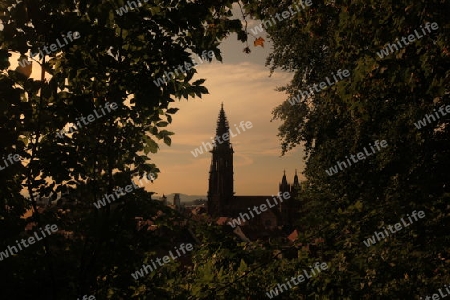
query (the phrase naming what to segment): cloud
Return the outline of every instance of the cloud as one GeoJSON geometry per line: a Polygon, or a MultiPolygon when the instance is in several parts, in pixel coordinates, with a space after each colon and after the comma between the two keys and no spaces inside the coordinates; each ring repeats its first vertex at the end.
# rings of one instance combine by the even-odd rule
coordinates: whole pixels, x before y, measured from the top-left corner
{"type": "Polygon", "coordinates": [[[236,135],[234,124],[238,125],[242,121],[251,121],[254,126],[230,139],[235,152],[234,157],[235,189],[240,191],[244,194],[270,194],[276,191],[285,168],[293,174],[295,168],[301,169],[299,153],[295,150],[284,157],[280,158],[281,151],[280,142],[277,136],[279,121],[270,122],[272,117],[271,110],[287,98],[285,94],[275,91],[275,87],[287,84],[293,76],[288,72],[276,72],[269,78],[269,70],[261,64],[250,62],[241,62],[232,64],[212,62],[197,66],[196,78],[206,78],[205,85],[211,93],[200,99],[191,99],[174,103],[174,107],[181,108],[174,117],[173,124],[169,125],[169,130],[174,131],[172,147],[166,147],[153,158],[160,169],[164,171],[166,175],[162,176],[155,185],[156,190],[167,193],[176,190],[191,194],[206,194],[211,156],[209,152],[194,158],[190,151],[202,146],[203,142],[210,142],[215,133],[217,119],[222,101],[231,128],[236,135]],[[169,188],[176,181],[176,187],[169,188]]]}
{"type": "MultiPolygon", "coordinates": [[[[170,106],[181,108],[173,117],[173,122],[167,129],[176,133],[172,137],[172,146],[168,147],[159,140],[160,148],[157,154],[148,155],[162,172],[155,182],[146,184],[148,190],[155,191],[162,195],[177,191],[188,194],[206,195],[208,187],[208,178],[211,159],[211,154],[207,152],[195,158],[191,153],[196,147],[201,147],[203,142],[210,142],[215,133],[218,115],[222,101],[231,128],[235,134],[234,124],[238,125],[242,121],[250,121],[254,126],[230,139],[235,152],[234,157],[235,191],[240,194],[255,195],[266,195],[276,193],[284,170],[289,174],[288,181],[292,182],[295,167],[300,170],[304,167],[301,150],[297,149],[280,158],[281,150],[279,138],[277,137],[279,121],[270,122],[272,109],[288,98],[286,94],[275,91],[276,87],[288,84],[292,77],[290,72],[275,72],[270,78],[268,68],[264,66],[268,48],[253,48],[250,56],[241,52],[244,45],[235,41],[230,37],[221,46],[225,63],[215,61],[196,66],[198,72],[193,79],[206,78],[205,85],[211,93],[199,98],[180,99],[170,106]]],[[[33,78],[39,76],[40,67],[33,63],[33,78]]],[[[15,68],[19,55],[14,53],[10,60],[15,68]]]]}

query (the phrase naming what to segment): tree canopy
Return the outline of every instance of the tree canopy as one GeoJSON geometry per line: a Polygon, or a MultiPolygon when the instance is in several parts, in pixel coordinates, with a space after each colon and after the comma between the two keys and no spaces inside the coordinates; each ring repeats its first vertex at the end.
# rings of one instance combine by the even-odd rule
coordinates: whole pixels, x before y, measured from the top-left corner
{"type": "Polygon", "coordinates": [[[73,299],[77,296],[95,294],[99,298],[119,299],[144,296],[152,288],[143,289],[130,276],[153,251],[167,247],[170,238],[157,237],[151,232],[136,232],[135,216],[139,216],[172,228],[174,213],[151,199],[151,194],[140,189],[121,197],[113,211],[109,202],[101,209],[94,208],[93,203],[138,179],[152,173],[156,179],[159,170],[149,156],[158,151],[158,139],[170,146],[172,132],[165,129],[178,109],[170,106],[176,100],[199,97],[208,92],[202,79],[194,81],[195,67],[187,69],[158,86],[153,81],[185,63],[190,63],[195,54],[211,61],[204,53],[213,52],[216,59],[221,60],[219,42],[233,31],[242,37],[240,21],[231,19],[232,1],[162,1],[146,2],[140,7],[121,15],[116,11],[129,4],[124,1],[107,2],[77,1],[52,2],[28,0],[0,2],[2,28],[0,32],[1,64],[0,84],[1,128],[1,154],[19,154],[21,161],[0,172],[0,248],[5,249],[19,236],[25,236],[24,227],[31,221],[39,227],[48,224],[55,224],[72,236],[69,240],[59,236],[46,239],[36,253],[24,252],[1,261],[2,296],[14,298],[73,299]],[[53,203],[64,193],[77,204],[69,209],[51,208],[41,211],[36,204],[39,199],[49,195],[53,203]],[[10,61],[11,53],[18,53],[22,64],[12,71],[10,61]],[[40,79],[30,77],[32,68],[41,70],[40,79]],[[20,217],[31,208],[33,217],[26,220],[20,217]],[[164,218],[154,219],[162,210],[164,218]]]}
{"type": "MultiPolygon", "coordinates": [[[[434,294],[450,282],[448,225],[450,220],[448,159],[450,118],[438,110],[449,105],[449,1],[414,2],[410,0],[390,1],[314,1],[286,19],[282,13],[299,4],[292,1],[144,1],[131,10],[130,1],[79,1],[7,0],[0,2],[2,29],[0,33],[0,158],[0,232],[0,252],[46,225],[56,224],[63,234],[49,236],[40,243],[0,261],[0,293],[4,299],[73,299],[91,294],[100,299],[265,299],[268,291],[319,262],[327,263],[328,269],[278,295],[276,299],[417,299],[434,294]],[[291,244],[281,237],[265,241],[243,242],[227,226],[217,226],[205,216],[192,220],[152,199],[152,193],[139,189],[125,194],[116,201],[97,208],[92,204],[151,173],[154,180],[160,170],[149,158],[159,150],[158,142],[170,145],[173,132],[166,130],[177,110],[172,103],[208,93],[203,79],[194,80],[195,66],[179,70],[194,58],[210,51],[221,62],[220,41],[235,32],[239,41],[247,42],[249,17],[265,21],[279,14],[283,19],[265,28],[274,48],[267,60],[268,72],[285,71],[294,73],[293,81],[278,90],[286,93],[286,100],[274,109],[273,118],[283,121],[279,129],[282,155],[298,146],[305,147],[307,181],[300,196],[302,218],[297,220],[298,238],[291,244]],[[154,257],[163,255],[188,235],[197,241],[189,261],[177,260],[136,281],[131,275],[154,257]],[[368,240],[403,219],[412,223],[367,247],[368,240]],[[36,203],[47,195],[53,204],[65,193],[66,202],[40,209],[36,203]],[[378,149],[375,142],[386,141],[387,146],[358,158],[363,149],[378,149]],[[146,222],[138,231],[136,216],[160,227],[154,232],[146,222]],[[11,69],[11,54],[20,55],[21,66],[11,69]],[[40,78],[31,78],[32,70],[40,69],[40,78]],[[232,17],[233,7],[244,15],[232,17]],[[414,219],[413,212],[424,212],[424,216],[414,219]]],[[[265,44],[263,38],[254,36],[254,46],[265,44]]],[[[251,54],[248,44],[243,50],[251,54]]]]}
{"type": "MultiPolygon", "coordinates": [[[[308,180],[308,195],[304,195],[305,213],[301,223],[307,236],[323,237],[325,241],[321,248],[330,263],[330,279],[327,286],[317,285],[312,291],[325,299],[416,299],[435,293],[449,281],[449,241],[446,229],[449,223],[449,164],[448,159],[450,118],[436,111],[449,105],[449,21],[443,12],[450,11],[449,1],[416,2],[406,1],[314,1],[311,7],[300,11],[295,17],[267,28],[275,48],[266,61],[272,72],[278,69],[294,72],[293,82],[278,90],[287,92],[287,99],[273,110],[273,118],[283,121],[278,133],[282,141],[282,154],[299,145],[306,147],[306,168],[304,172],[308,180]],[[394,234],[385,241],[367,248],[362,241],[398,222],[414,211],[424,211],[426,218],[394,234]],[[309,91],[309,86],[331,79],[340,70],[349,69],[350,77],[291,104],[301,91],[309,91]],[[355,162],[350,156],[373,146],[376,140],[385,140],[388,146],[375,154],[355,162]],[[345,162],[347,166],[331,176],[325,172],[340,162],[345,162]],[[428,124],[419,129],[415,124],[430,114],[434,116],[428,124]],[[427,30],[434,23],[438,30],[427,30]],[[404,37],[408,38],[408,45],[402,42],[404,37]]],[[[278,12],[287,11],[292,2],[288,1],[279,5],[268,1],[255,3],[248,1],[247,11],[261,19],[268,19],[278,12]]]]}

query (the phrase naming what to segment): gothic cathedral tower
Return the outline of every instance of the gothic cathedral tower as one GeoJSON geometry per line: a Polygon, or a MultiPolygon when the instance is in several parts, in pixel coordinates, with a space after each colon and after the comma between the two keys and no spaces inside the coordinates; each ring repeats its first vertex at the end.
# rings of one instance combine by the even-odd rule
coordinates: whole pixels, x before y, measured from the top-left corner
{"type": "Polygon", "coordinates": [[[299,194],[301,190],[301,186],[298,179],[297,170],[295,172],[294,181],[292,185],[288,184],[286,177],[285,172],[279,185],[279,191],[282,193],[287,192],[290,194],[290,198],[284,201],[280,206],[280,210],[282,217],[283,223],[292,227],[293,223],[296,218],[296,214],[300,208],[300,203],[298,199],[299,194]]]}
{"type": "Polygon", "coordinates": [[[210,168],[209,177],[208,204],[208,212],[210,216],[217,217],[226,214],[228,206],[230,205],[234,195],[233,162],[233,149],[229,139],[229,126],[223,107],[223,102],[222,104],[217,123],[215,142],[211,151],[212,157],[210,168]],[[224,140],[223,135],[228,133],[228,139],[224,140]]]}

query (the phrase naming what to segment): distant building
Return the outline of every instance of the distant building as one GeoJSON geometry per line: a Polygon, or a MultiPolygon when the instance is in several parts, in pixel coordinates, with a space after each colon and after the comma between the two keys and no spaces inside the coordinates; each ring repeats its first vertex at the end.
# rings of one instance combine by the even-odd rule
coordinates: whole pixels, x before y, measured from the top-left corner
{"type": "Polygon", "coordinates": [[[167,206],[167,197],[163,194],[162,198],[161,196],[161,201],[163,205],[167,206]]]}
{"type": "MultiPolygon", "coordinates": [[[[249,213],[248,208],[252,208],[266,203],[267,199],[272,200],[273,196],[234,196],[233,148],[229,140],[225,140],[221,143],[215,143],[211,152],[212,156],[209,174],[209,187],[207,195],[208,199],[207,205],[209,215],[216,218],[221,217],[227,217],[236,218],[242,213],[249,213]]],[[[294,182],[291,186],[287,181],[285,172],[279,185],[279,193],[289,192],[290,198],[272,208],[258,214],[254,213],[255,217],[252,217],[249,221],[245,220],[246,225],[269,229],[273,229],[285,225],[292,226],[297,212],[300,208],[300,201],[296,199],[301,189],[297,174],[295,170],[294,182]]],[[[222,104],[217,123],[216,136],[222,136],[229,131],[229,126],[222,104]]]]}
{"type": "Polygon", "coordinates": [[[175,194],[173,197],[173,204],[178,210],[181,209],[181,203],[180,194],[175,194]]]}

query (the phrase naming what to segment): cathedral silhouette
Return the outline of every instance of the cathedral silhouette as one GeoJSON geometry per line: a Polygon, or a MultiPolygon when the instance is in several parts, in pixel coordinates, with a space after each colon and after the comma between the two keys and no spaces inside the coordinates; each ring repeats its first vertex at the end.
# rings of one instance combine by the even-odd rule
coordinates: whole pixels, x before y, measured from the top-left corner
{"type": "MultiPolygon", "coordinates": [[[[208,213],[211,217],[216,218],[222,217],[235,218],[245,213],[249,214],[249,208],[267,203],[267,199],[271,199],[275,196],[234,196],[234,186],[233,155],[234,151],[229,139],[219,143],[214,143],[212,151],[212,156],[209,174],[209,188],[207,194],[207,201],[208,213]]],[[[285,171],[279,186],[279,193],[289,192],[290,197],[277,205],[251,218],[244,224],[253,227],[269,229],[274,229],[284,225],[293,226],[293,222],[300,208],[300,202],[297,198],[301,189],[297,174],[296,170],[294,180],[292,185],[287,182],[285,171]]],[[[216,135],[220,137],[229,132],[229,126],[222,103],[217,122],[216,135]]]]}

